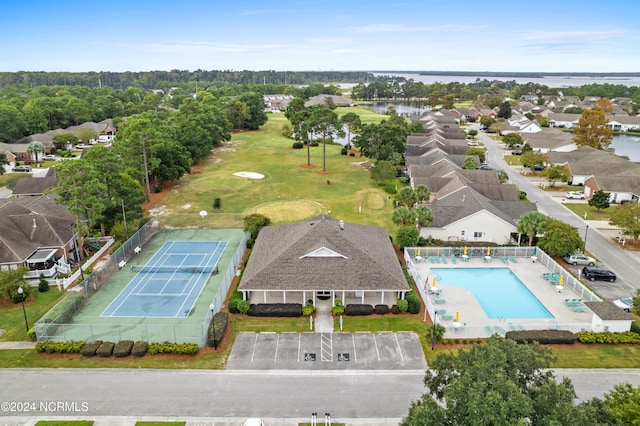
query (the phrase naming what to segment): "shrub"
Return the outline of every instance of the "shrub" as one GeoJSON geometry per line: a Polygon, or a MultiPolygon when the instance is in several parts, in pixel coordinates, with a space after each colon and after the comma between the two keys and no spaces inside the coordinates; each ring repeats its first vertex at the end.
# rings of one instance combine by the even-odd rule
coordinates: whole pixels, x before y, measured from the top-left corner
{"type": "Polygon", "coordinates": [[[43,322],[48,322],[50,323],[55,322],[59,324],[69,324],[73,315],[77,310],[85,297],[81,293],[71,292],[66,295],[63,299],[42,317],[43,322]]]}
{"type": "Polygon", "coordinates": [[[237,303],[237,309],[240,314],[247,314],[250,308],[250,302],[247,300],[238,300],[237,303]]]}
{"type": "Polygon", "coordinates": [[[376,304],[374,308],[374,312],[379,315],[384,315],[388,313],[389,313],[389,309],[388,305],[382,304],[376,304]]]}
{"type": "Polygon", "coordinates": [[[292,144],[292,148],[295,149],[302,149],[304,146],[302,142],[295,142],[292,144]]]}
{"type": "Polygon", "coordinates": [[[354,152],[350,152],[349,155],[351,157],[355,157],[355,153],[354,152]]]}
{"type": "Polygon", "coordinates": [[[252,249],[255,243],[255,239],[251,238],[248,238],[246,242],[246,248],[248,249],[252,249]]]}
{"type": "Polygon", "coordinates": [[[133,356],[140,357],[144,356],[147,353],[148,349],[148,343],[145,341],[136,341],[133,346],[131,350],[131,353],[133,356]]]}
{"type": "Polygon", "coordinates": [[[348,150],[345,146],[345,148],[342,148],[341,151],[341,155],[346,155],[348,154],[348,150]]]}
{"type": "Polygon", "coordinates": [[[407,300],[403,299],[399,299],[401,300],[398,300],[396,305],[400,313],[404,313],[408,311],[408,304],[407,300]]]}
{"type": "Polygon", "coordinates": [[[228,308],[229,312],[235,314],[239,313],[237,306],[238,301],[241,301],[243,297],[242,292],[238,291],[234,291],[231,295],[228,302],[228,308]]]}
{"type": "Polygon", "coordinates": [[[421,306],[421,302],[419,297],[412,291],[406,294],[405,299],[407,301],[408,305],[408,312],[412,314],[417,314],[420,312],[421,306]]]}
{"type": "Polygon", "coordinates": [[[32,327],[28,330],[27,334],[28,338],[32,340],[36,340],[37,339],[37,335],[36,331],[34,327],[32,327]]]}
{"type": "Polygon", "coordinates": [[[630,331],[636,333],[640,334],[640,324],[637,323],[639,322],[633,321],[632,321],[630,329],[630,331]]]}
{"type": "Polygon", "coordinates": [[[118,342],[117,342],[113,349],[113,355],[116,357],[125,357],[129,355],[130,355],[134,342],[130,340],[122,340],[118,342]]]}
{"type": "Polygon", "coordinates": [[[44,278],[44,274],[41,273],[39,277],[38,289],[41,293],[49,291],[49,284],[45,277],[44,278]]]}
{"type": "Polygon", "coordinates": [[[95,354],[101,357],[109,357],[112,355],[115,344],[112,342],[103,342],[97,349],[95,354]]]}
{"type": "Polygon", "coordinates": [[[96,352],[99,347],[103,342],[101,340],[97,340],[99,341],[88,342],[83,346],[80,352],[80,354],[84,356],[91,357],[96,355],[96,352]]]}
{"type": "Polygon", "coordinates": [[[616,344],[633,344],[640,343],[640,334],[635,333],[630,331],[626,332],[596,332],[587,331],[576,333],[577,339],[582,343],[593,343],[616,344]]]}
{"type": "Polygon", "coordinates": [[[391,309],[391,312],[394,314],[400,314],[401,312],[397,304],[394,304],[391,309]]]}
{"type": "Polygon", "coordinates": [[[334,316],[338,316],[343,315],[345,311],[345,307],[341,305],[340,306],[336,306],[332,307],[332,315],[334,316]]]}
{"type": "Polygon", "coordinates": [[[316,310],[315,306],[311,305],[304,305],[306,306],[302,307],[302,315],[305,316],[309,316],[313,314],[316,310]]]}
{"type": "Polygon", "coordinates": [[[269,317],[297,317],[302,316],[302,304],[296,303],[270,303],[265,304],[255,304],[251,306],[247,314],[250,316],[269,317]]]}
{"type": "Polygon", "coordinates": [[[392,181],[385,181],[384,184],[384,191],[389,194],[393,194],[392,195],[397,193],[397,185],[396,181],[390,180],[392,181]]]}
{"type": "Polygon", "coordinates": [[[519,199],[521,200],[525,200],[527,197],[527,193],[524,191],[519,191],[519,199]]]}
{"type": "Polygon", "coordinates": [[[214,315],[215,321],[211,321],[213,323],[209,328],[207,342],[207,346],[212,347],[217,347],[223,339],[228,325],[228,321],[229,315],[225,312],[219,312],[214,315]],[[213,331],[213,325],[215,326],[215,333],[213,331]],[[215,343],[214,340],[214,334],[215,334],[215,343]]]}
{"type": "Polygon", "coordinates": [[[513,340],[519,343],[526,343],[537,342],[541,344],[574,344],[576,340],[576,335],[568,330],[561,330],[551,329],[549,330],[531,330],[509,331],[505,334],[505,338],[513,340]]]}
{"type": "Polygon", "coordinates": [[[40,342],[37,342],[35,346],[36,351],[42,353],[79,353],[85,344],[85,341],[44,341],[40,342]]]}
{"type": "Polygon", "coordinates": [[[373,314],[374,310],[373,306],[366,304],[349,304],[345,306],[344,314],[348,316],[365,316],[373,314]]]}
{"type": "Polygon", "coordinates": [[[217,197],[217,198],[214,199],[213,206],[214,209],[220,209],[221,207],[221,199],[217,197]]]}
{"type": "Polygon", "coordinates": [[[148,351],[151,354],[167,354],[190,355],[194,355],[198,352],[199,348],[198,344],[192,343],[180,343],[164,342],[162,343],[154,342],[149,344],[148,351]]]}

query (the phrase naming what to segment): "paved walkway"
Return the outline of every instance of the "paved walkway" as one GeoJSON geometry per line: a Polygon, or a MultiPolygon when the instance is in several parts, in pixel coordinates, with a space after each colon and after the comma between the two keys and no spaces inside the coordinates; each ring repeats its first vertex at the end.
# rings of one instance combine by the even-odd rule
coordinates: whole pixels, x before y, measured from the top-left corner
{"type": "Polygon", "coordinates": [[[35,342],[27,341],[19,341],[15,342],[0,342],[0,350],[11,349],[34,349],[35,347],[35,342]]]}

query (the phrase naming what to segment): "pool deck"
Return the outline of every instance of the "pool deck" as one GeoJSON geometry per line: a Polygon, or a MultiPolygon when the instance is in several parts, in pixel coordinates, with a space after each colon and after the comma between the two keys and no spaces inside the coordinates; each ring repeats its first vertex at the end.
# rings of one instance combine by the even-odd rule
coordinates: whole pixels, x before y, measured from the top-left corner
{"type": "MultiPolygon", "coordinates": [[[[422,277],[428,277],[420,290],[423,298],[428,297],[436,310],[445,309],[447,315],[454,316],[458,311],[460,327],[454,327],[454,319],[443,319],[438,314],[438,322],[447,328],[446,338],[465,338],[476,337],[485,338],[496,333],[500,334],[515,329],[562,329],[574,331],[590,330],[593,313],[589,310],[577,313],[565,304],[565,299],[579,299],[581,298],[568,287],[559,290],[541,275],[550,272],[545,265],[539,262],[532,262],[530,258],[519,257],[516,262],[503,263],[499,258],[493,258],[489,263],[480,258],[471,258],[467,263],[459,260],[455,263],[433,263],[422,261],[413,264],[422,277]],[[442,291],[438,297],[428,293],[434,275],[429,273],[431,268],[509,268],[545,307],[552,314],[554,318],[522,319],[489,319],[471,291],[449,285],[438,283],[436,287],[442,291]],[[445,303],[436,304],[434,299],[444,299],[445,303]]],[[[516,299],[512,303],[519,303],[516,299]]]]}

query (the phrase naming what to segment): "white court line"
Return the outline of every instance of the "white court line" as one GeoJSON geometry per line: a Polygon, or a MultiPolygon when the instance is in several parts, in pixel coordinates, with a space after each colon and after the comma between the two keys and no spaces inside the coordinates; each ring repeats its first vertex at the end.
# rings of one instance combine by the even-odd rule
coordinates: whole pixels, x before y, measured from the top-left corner
{"type": "Polygon", "coordinates": [[[298,350],[297,357],[297,361],[300,362],[301,344],[301,339],[302,333],[299,333],[298,350]]]}

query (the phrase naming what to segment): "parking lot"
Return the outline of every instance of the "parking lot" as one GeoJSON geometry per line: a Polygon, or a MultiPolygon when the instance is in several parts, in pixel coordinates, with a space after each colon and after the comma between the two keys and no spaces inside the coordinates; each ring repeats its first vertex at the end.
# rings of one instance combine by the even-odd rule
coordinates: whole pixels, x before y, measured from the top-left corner
{"type": "Polygon", "coordinates": [[[414,332],[352,333],[309,333],[240,333],[236,339],[228,363],[227,369],[251,369],[268,370],[272,369],[289,370],[345,370],[349,369],[376,370],[426,370],[426,364],[418,336],[414,332]]]}

